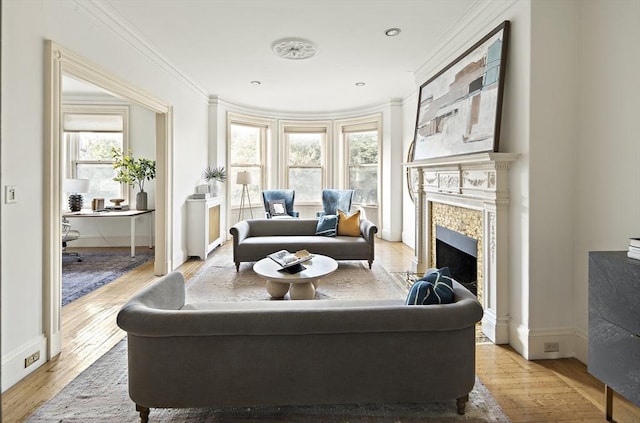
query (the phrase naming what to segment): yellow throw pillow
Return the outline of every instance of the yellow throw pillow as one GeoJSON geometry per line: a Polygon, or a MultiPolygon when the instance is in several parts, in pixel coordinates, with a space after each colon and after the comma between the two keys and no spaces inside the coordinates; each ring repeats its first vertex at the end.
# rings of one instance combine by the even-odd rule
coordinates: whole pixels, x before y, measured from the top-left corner
{"type": "Polygon", "coordinates": [[[352,236],[357,237],[361,236],[360,227],[360,210],[350,215],[345,214],[342,210],[338,210],[338,220],[337,235],[341,236],[352,236]]]}

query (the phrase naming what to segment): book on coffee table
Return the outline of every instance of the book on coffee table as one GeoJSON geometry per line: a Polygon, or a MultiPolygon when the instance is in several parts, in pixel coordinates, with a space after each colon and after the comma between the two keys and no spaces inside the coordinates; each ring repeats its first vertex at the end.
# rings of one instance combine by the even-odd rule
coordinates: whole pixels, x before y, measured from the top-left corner
{"type": "Polygon", "coordinates": [[[306,250],[300,250],[294,253],[292,253],[286,250],[281,250],[274,253],[267,255],[269,257],[283,268],[287,268],[298,265],[309,260],[313,258],[313,254],[311,254],[306,250]]]}

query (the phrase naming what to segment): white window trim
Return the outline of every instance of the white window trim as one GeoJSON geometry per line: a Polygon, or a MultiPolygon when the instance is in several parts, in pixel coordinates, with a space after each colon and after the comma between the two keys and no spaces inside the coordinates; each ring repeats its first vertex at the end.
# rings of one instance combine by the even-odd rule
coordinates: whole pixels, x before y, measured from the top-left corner
{"type": "MultiPolygon", "coordinates": [[[[289,188],[289,144],[286,134],[295,132],[302,133],[307,132],[312,133],[323,132],[325,135],[321,145],[321,189],[326,188],[331,181],[330,174],[328,167],[328,157],[332,157],[333,121],[314,121],[292,120],[281,120],[279,124],[278,138],[280,142],[278,143],[281,148],[280,157],[281,166],[278,168],[277,181],[281,181],[281,187],[285,188],[289,188]]],[[[317,202],[295,202],[301,205],[311,205],[320,204],[320,198],[317,202]]],[[[304,166],[294,166],[298,168],[304,166]]],[[[314,169],[318,166],[312,166],[314,169]]]]}
{"type": "MultiPolygon", "coordinates": [[[[275,125],[273,120],[253,116],[227,112],[226,137],[226,158],[225,163],[230,172],[232,166],[255,167],[259,167],[260,181],[255,181],[259,188],[259,191],[265,189],[269,182],[270,163],[273,163],[272,159],[275,155],[271,151],[273,147],[273,130],[275,125]],[[250,164],[231,164],[231,125],[240,125],[261,128],[261,136],[259,157],[263,162],[256,165],[252,163],[250,164]]],[[[232,200],[229,195],[229,205],[230,209],[237,209],[239,205],[234,205],[232,200]]],[[[236,181],[229,181],[233,185],[236,181]]],[[[255,203],[261,205],[262,201],[255,203]]],[[[228,192],[230,196],[230,186],[228,192]]]]}
{"type": "Polygon", "coordinates": [[[377,206],[365,205],[361,205],[367,207],[377,207],[380,211],[382,208],[382,137],[382,121],[383,117],[380,112],[375,114],[350,119],[336,120],[336,126],[337,136],[340,146],[340,151],[338,163],[340,187],[346,189],[348,184],[350,167],[348,162],[349,152],[345,134],[351,132],[361,132],[375,130],[378,132],[378,169],[377,173],[378,177],[377,186],[377,206]]]}
{"type": "MultiPolygon", "coordinates": [[[[128,106],[102,105],[62,105],[62,122],[65,122],[65,115],[69,114],[112,115],[120,115],[122,119],[123,152],[129,151],[129,114],[130,110],[128,106]]],[[[75,157],[75,153],[64,148],[63,153],[65,168],[64,178],[75,178],[75,173],[74,163],[75,157]]],[[[120,198],[124,198],[126,203],[130,203],[129,192],[128,186],[122,183],[120,185],[120,198]]],[[[69,143],[75,145],[71,146],[77,150],[77,138],[69,143]]],[[[84,163],[91,163],[91,161],[81,161],[84,163]]],[[[101,132],[99,129],[94,132],[101,132]]],[[[63,127],[61,132],[65,132],[63,127]]]]}

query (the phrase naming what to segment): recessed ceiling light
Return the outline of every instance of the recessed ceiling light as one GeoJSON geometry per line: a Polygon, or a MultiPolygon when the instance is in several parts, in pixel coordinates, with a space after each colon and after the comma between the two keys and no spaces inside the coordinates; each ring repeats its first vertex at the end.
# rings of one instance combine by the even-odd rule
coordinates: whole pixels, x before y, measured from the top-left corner
{"type": "Polygon", "coordinates": [[[397,28],[390,28],[385,31],[385,35],[392,37],[393,36],[397,36],[401,31],[401,29],[397,28]]]}
{"type": "Polygon", "coordinates": [[[261,85],[261,82],[257,80],[254,80],[250,82],[252,85],[261,85]]]}
{"type": "Polygon", "coordinates": [[[356,82],[355,85],[359,87],[367,85],[364,83],[366,82],[356,82]]]}
{"type": "Polygon", "coordinates": [[[317,54],[317,48],[313,43],[307,40],[296,38],[289,38],[275,41],[272,45],[272,49],[279,57],[294,60],[299,60],[311,58],[317,54]]]}

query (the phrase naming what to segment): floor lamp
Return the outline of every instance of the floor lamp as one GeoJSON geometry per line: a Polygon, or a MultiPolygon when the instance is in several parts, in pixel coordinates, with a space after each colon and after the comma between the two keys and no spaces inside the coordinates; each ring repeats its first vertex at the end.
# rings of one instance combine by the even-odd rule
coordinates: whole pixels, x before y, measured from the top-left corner
{"type": "Polygon", "coordinates": [[[249,191],[247,185],[252,184],[252,175],[247,171],[239,171],[237,175],[236,183],[243,186],[239,212],[238,221],[241,221],[244,214],[245,204],[245,195],[248,201],[248,205],[251,215],[252,220],[253,218],[253,213],[251,204],[250,200],[249,191]]]}

